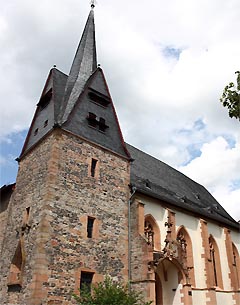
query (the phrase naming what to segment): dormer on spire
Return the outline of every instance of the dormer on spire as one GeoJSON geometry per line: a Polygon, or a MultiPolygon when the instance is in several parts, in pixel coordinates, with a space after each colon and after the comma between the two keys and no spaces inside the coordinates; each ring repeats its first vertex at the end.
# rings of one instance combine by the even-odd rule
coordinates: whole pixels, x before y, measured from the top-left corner
{"type": "Polygon", "coordinates": [[[94,10],[95,2],[91,0],[91,9],[83,33],[78,47],[73,61],[65,88],[65,91],[63,99],[60,121],[62,124],[66,121],[78,98],[82,92],[87,81],[91,75],[97,68],[97,61],[96,48],[95,35],[94,10]]]}

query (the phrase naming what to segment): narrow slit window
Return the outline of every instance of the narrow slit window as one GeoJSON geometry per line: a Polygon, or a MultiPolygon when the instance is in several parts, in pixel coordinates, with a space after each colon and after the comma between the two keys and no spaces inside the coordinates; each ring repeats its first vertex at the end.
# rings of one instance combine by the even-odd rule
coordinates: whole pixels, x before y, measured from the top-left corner
{"type": "Polygon", "coordinates": [[[95,177],[97,164],[98,160],[94,159],[92,159],[91,164],[91,177],[95,177]]]}
{"type": "Polygon", "coordinates": [[[93,236],[93,230],[94,220],[96,220],[92,217],[88,217],[87,226],[87,236],[88,238],[92,238],[93,236]]]}
{"type": "Polygon", "coordinates": [[[38,133],[38,128],[36,128],[34,132],[34,136],[36,136],[38,133]]]}
{"type": "Polygon", "coordinates": [[[25,231],[27,229],[29,231],[31,226],[30,226],[29,222],[30,212],[30,207],[27,207],[24,214],[22,226],[22,230],[25,231]]]}
{"type": "Polygon", "coordinates": [[[91,286],[93,278],[94,273],[92,272],[83,272],[82,270],[81,274],[80,283],[80,290],[86,289],[86,290],[90,292],[91,290],[91,286]]]}

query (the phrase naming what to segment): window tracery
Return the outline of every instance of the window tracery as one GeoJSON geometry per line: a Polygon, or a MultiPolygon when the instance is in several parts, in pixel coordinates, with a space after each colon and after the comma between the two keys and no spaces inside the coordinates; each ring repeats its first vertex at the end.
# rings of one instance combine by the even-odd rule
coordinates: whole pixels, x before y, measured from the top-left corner
{"type": "Polygon", "coordinates": [[[150,222],[146,220],[145,222],[144,229],[144,233],[147,240],[148,245],[152,246],[153,249],[154,247],[154,231],[152,226],[150,222]]]}
{"type": "Polygon", "coordinates": [[[209,244],[209,256],[208,260],[210,265],[210,278],[211,286],[220,287],[221,289],[223,285],[222,282],[221,268],[220,259],[218,248],[216,243],[212,235],[210,235],[208,240],[209,244]]]}
{"type": "Polygon", "coordinates": [[[159,227],[156,221],[152,215],[151,214],[147,214],[146,216],[145,214],[144,225],[144,236],[147,243],[154,251],[160,251],[161,249],[160,232],[159,227]]]}
{"type": "Polygon", "coordinates": [[[184,227],[182,225],[179,230],[177,234],[177,238],[176,238],[179,245],[178,252],[178,257],[183,266],[186,270],[188,274],[189,280],[192,285],[195,286],[194,264],[193,259],[192,244],[191,239],[188,233],[184,227]]]}

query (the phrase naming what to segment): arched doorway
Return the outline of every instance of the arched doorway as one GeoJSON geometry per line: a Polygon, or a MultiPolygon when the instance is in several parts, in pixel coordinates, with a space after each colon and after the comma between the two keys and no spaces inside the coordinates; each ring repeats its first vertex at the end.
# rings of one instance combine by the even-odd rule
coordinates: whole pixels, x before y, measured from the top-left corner
{"type": "Polygon", "coordinates": [[[157,265],[155,276],[155,301],[156,305],[176,305],[183,304],[184,300],[183,295],[183,285],[186,281],[186,277],[178,261],[175,259],[162,258],[164,259],[159,260],[158,267],[157,265]]]}

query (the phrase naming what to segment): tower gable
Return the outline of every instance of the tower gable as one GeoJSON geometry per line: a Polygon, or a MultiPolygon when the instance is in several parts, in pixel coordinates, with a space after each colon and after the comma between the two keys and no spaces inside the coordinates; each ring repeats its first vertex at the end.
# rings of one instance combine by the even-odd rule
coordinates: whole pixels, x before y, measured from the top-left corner
{"type": "Polygon", "coordinates": [[[37,106],[27,137],[22,150],[21,156],[26,153],[29,149],[39,142],[53,127],[58,122],[57,118],[60,111],[63,93],[67,78],[65,74],[58,70],[54,68],[49,72],[49,74],[46,82],[41,96],[37,106]]]}
{"type": "Polygon", "coordinates": [[[61,127],[67,130],[86,139],[112,151],[124,157],[129,158],[129,154],[126,148],[119,125],[117,117],[111,97],[108,88],[102,69],[98,68],[89,79],[82,94],[80,95],[76,104],[68,118],[67,122],[61,127]]]}

